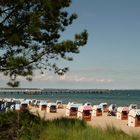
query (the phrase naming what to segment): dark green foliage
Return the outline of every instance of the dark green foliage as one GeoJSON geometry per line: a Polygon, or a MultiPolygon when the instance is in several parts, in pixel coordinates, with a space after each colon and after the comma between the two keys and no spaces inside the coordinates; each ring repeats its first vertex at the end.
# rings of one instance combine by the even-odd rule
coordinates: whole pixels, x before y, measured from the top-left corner
{"type": "Polygon", "coordinates": [[[6,139],[7,140],[12,140],[17,139],[21,137],[26,137],[26,139],[30,139],[31,136],[31,139],[38,139],[40,135],[41,131],[43,128],[44,123],[46,123],[45,121],[40,119],[40,117],[38,117],[30,113],[28,113],[30,112],[26,110],[23,112],[14,112],[0,113],[0,140],[2,139],[2,140],[6,139]]]}
{"type": "Polygon", "coordinates": [[[17,121],[17,114],[13,112],[14,113],[10,112],[7,112],[9,113],[1,113],[0,116],[0,139],[4,140],[5,139],[9,140],[14,139],[17,135],[18,130],[17,121]]]}
{"type": "Polygon", "coordinates": [[[32,114],[31,114],[27,111],[28,112],[24,112],[20,115],[20,119],[21,131],[18,135],[17,137],[20,139],[21,137],[23,140],[27,140],[25,139],[30,140],[28,139],[34,140],[38,140],[42,131],[43,130],[46,123],[45,121],[40,119],[40,117],[35,116],[32,114]]]}
{"type": "Polygon", "coordinates": [[[6,73],[6,76],[10,76],[11,81],[9,83],[10,86],[18,86],[19,82],[15,83],[17,75],[24,76],[27,80],[31,81],[33,74],[33,70],[38,69],[42,70],[43,69],[54,69],[55,73],[59,73],[60,69],[63,73],[67,72],[57,67],[50,63],[50,59],[55,61],[63,57],[66,60],[72,60],[71,56],[67,56],[68,53],[79,53],[79,47],[84,46],[87,42],[88,36],[86,30],[79,34],[76,34],[74,40],[68,40],[60,41],[60,38],[68,26],[72,24],[77,17],[76,13],[69,15],[66,10],[71,4],[71,0],[1,0],[0,3],[0,72],[6,73]]]}

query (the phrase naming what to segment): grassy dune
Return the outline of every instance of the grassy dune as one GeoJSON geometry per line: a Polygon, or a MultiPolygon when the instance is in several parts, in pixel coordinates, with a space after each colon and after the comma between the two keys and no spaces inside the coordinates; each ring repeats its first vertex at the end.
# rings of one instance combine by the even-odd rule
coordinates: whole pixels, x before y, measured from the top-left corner
{"type": "Polygon", "coordinates": [[[100,128],[93,128],[89,126],[83,121],[75,119],[69,119],[63,118],[51,121],[46,121],[38,117],[31,114],[27,111],[24,112],[18,113],[14,112],[2,113],[0,113],[0,140],[140,140],[140,136],[134,135],[130,135],[126,134],[122,131],[110,126],[105,129],[107,130],[103,130],[100,128]]]}

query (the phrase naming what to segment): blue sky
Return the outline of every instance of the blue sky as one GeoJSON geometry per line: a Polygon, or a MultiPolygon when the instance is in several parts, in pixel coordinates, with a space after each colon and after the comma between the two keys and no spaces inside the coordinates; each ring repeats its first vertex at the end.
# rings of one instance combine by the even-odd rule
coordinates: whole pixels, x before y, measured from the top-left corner
{"type": "MultiPolygon", "coordinates": [[[[140,32],[140,0],[78,0],[73,0],[71,7],[68,9],[70,13],[74,12],[78,14],[78,19],[67,30],[63,35],[64,39],[72,39],[75,33],[80,32],[84,29],[87,29],[89,36],[88,42],[86,46],[82,48],[80,54],[73,56],[75,61],[69,62],[60,62],[61,65],[67,66],[71,69],[67,74],[61,77],[47,72],[43,75],[39,75],[37,71],[33,81],[30,83],[25,80],[21,80],[21,87],[30,87],[53,88],[98,88],[121,89],[140,89],[140,32]]],[[[4,78],[0,83],[0,86],[6,86],[4,78]]]]}

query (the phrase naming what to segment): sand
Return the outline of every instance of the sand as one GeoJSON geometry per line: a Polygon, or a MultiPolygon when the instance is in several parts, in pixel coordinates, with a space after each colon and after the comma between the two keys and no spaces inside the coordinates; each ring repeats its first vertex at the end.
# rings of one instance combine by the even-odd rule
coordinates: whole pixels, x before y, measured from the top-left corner
{"type": "MultiPolygon", "coordinates": [[[[107,116],[107,113],[103,113],[103,116],[96,117],[92,117],[92,119],[93,120],[86,122],[90,125],[94,127],[102,127],[100,128],[104,129],[108,126],[112,126],[122,130],[127,133],[130,134],[140,134],[140,127],[131,127],[127,126],[127,120],[119,120],[114,116],[107,116]]],[[[65,114],[66,109],[64,105],[64,108],[63,109],[59,109],[58,108],[57,113],[48,113],[45,111],[41,111],[37,108],[33,107],[30,108],[30,111],[35,114],[39,114],[40,116],[41,117],[42,117],[48,120],[57,119],[57,118],[66,117],[65,114]]]]}

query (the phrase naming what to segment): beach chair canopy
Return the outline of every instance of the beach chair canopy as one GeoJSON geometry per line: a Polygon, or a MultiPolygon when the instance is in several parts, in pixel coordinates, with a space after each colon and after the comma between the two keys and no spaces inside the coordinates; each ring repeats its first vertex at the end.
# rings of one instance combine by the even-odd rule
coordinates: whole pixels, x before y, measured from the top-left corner
{"type": "Polygon", "coordinates": [[[94,110],[101,109],[103,108],[99,105],[94,105],[93,108],[94,110]]]}
{"type": "Polygon", "coordinates": [[[21,102],[26,101],[22,98],[18,99],[16,100],[19,100],[21,102]]]}
{"type": "Polygon", "coordinates": [[[44,103],[48,103],[48,100],[40,100],[40,102],[44,103]]]}
{"type": "Polygon", "coordinates": [[[78,107],[82,106],[82,104],[72,104],[71,103],[70,108],[74,107],[75,108],[80,108],[78,107]]]}
{"type": "Polygon", "coordinates": [[[7,102],[11,102],[12,100],[12,98],[5,98],[4,100],[7,102]]]}
{"type": "Polygon", "coordinates": [[[99,104],[101,107],[109,105],[106,103],[101,103],[99,104]]]}
{"type": "Polygon", "coordinates": [[[21,101],[21,104],[28,104],[29,102],[25,100],[26,101],[21,101]]]}
{"type": "Polygon", "coordinates": [[[140,110],[135,113],[137,114],[135,115],[140,116],[140,110]]]}
{"type": "Polygon", "coordinates": [[[13,102],[17,103],[15,104],[20,104],[22,102],[18,99],[14,99],[13,102]]]}
{"type": "Polygon", "coordinates": [[[133,117],[140,116],[140,109],[134,109],[130,110],[128,115],[133,117]]]}
{"type": "Polygon", "coordinates": [[[58,100],[57,99],[56,104],[61,103],[62,103],[62,100],[58,100]]]}
{"type": "Polygon", "coordinates": [[[137,109],[137,104],[130,104],[129,106],[129,110],[133,109],[137,109]]]}
{"type": "Polygon", "coordinates": [[[87,102],[83,105],[86,106],[91,106],[91,103],[89,102],[87,102]]]}
{"type": "Polygon", "coordinates": [[[48,107],[52,106],[56,106],[56,103],[48,103],[47,105],[48,107]]]}
{"type": "Polygon", "coordinates": [[[123,107],[123,110],[121,111],[124,111],[128,112],[129,110],[129,108],[127,107],[123,107]]]}
{"type": "Polygon", "coordinates": [[[33,100],[31,99],[25,99],[25,101],[30,102],[33,100]]]}
{"type": "Polygon", "coordinates": [[[86,106],[85,107],[84,105],[83,110],[92,110],[92,106],[90,105],[91,106],[88,105],[86,106]]]}
{"type": "Polygon", "coordinates": [[[40,102],[39,104],[40,106],[45,105],[47,105],[47,102],[40,102]]]}
{"type": "Polygon", "coordinates": [[[71,102],[68,102],[67,106],[71,106],[70,105],[75,103],[71,102]]]}
{"type": "Polygon", "coordinates": [[[129,110],[129,108],[127,107],[118,107],[117,110],[119,112],[125,112],[123,111],[128,112],[129,110]]]}
{"type": "Polygon", "coordinates": [[[117,109],[117,105],[115,104],[111,104],[109,107],[109,111],[112,111],[117,109]]]}

